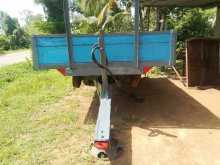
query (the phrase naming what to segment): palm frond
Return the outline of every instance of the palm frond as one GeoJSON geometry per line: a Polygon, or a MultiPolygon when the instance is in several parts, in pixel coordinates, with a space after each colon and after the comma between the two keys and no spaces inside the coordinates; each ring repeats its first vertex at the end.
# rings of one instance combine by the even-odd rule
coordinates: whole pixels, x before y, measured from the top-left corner
{"type": "Polygon", "coordinates": [[[79,0],[79,3],[80,7],[83,11],[86,16],[98,16],[98,14],[102,11],[103,7],[107,4],[109,0],[79,0]]]}
{"type": "Polygon", "coordinates": [[[117,13],[119,10],[119,8],[118,8],[116,0],[109,0],[107,4],[104,7],[100,13],[98,17],[98,23],[99,27],[104,27],[107,22],[108,22],[110,18],[113,14],[113,13],[117,13]]]}

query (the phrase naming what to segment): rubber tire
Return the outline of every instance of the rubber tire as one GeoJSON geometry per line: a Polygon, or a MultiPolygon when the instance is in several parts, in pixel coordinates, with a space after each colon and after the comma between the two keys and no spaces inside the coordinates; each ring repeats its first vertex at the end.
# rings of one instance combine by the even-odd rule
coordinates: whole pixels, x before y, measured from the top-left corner
{"type": "Polygon", "coordinates": [[[83,80],[84,84],[87,86],[95,86],[94,81],[92,80],[83,80]]]}
{"type": "Polygon", "coordinates": [[[99,154],[98,152],[97,158],[102,159],[108,158],[108,155],[106,153],[102,152],[100,152],[99,154]]]}
{"type": "Polygon", "coordinates": [[[74,77],[73,75],[72,80],[72,84],[74,88],[80,88],[81,84],[82,81],[80,77],[74,77]]]}

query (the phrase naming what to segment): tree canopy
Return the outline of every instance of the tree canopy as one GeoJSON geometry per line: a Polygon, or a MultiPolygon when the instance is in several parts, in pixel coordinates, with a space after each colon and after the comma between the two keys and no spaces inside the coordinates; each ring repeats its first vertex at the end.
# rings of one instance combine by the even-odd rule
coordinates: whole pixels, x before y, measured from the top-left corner
{"type": "Polygon", "coordinates": [[[19,26],[18,20],[15,18],[10,17],[8,14],[0,11],[1,25],[2,29],[6,35],[12,35],[14,30],[18,28],[19,26]]]}
{"type": "Polygon", "coordinates": [[[20,25],[17,19],[15,18],[10,17],[8,14],[1,11],[0,10],[0,14],[1,22],[0,23],[2,28],[3,34],[0,34],[0,49],[6,50],[10,49],[25,48],[29,47],[30,43],[30,38],[29,36],[20,25]]]}
{"type": "Polygon", "coordinates": [[[154,1],[150,0],[141,0],[143,6],[160,7],[197,7],[214,6],[218,6],[220,5],[220,1],[218,0],[152,0],[154,1]]]}
{"type": "Polygon", "coordinates": [[[42,23],[41,28],[44,29],[45,32],[56,33],[63,33],[65,32],[64,23],[63,3],[63,0],[35,0],[35,2],[42,5],[44,9],[45,13],[47,17],[47,23],[42,23]]]}

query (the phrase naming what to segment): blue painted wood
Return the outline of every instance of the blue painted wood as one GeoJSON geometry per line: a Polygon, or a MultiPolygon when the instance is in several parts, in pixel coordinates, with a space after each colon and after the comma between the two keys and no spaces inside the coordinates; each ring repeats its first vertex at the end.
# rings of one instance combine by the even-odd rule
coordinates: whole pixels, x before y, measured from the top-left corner
{"type": "MultiPolygon", "coordinates": [[[[174,62],[173,61],[174,52],[175,42],[173,41],[175,33],[169,32],[160,32],[156,33],[155,32],[151,33],[142,33],[140,36],[140,63],[148,62],[152,62],[165,63],[169,64],[174,62]]],[[[36,36],[32,39],[34,39],[36,43],[35,54],[37,62],[40,66],[56,65],[59,66],[68,66],[68,57],[67,44],[65,36],[36,36]]],[[[135,39],[135,35],[131,34],[105,34],[105,50],[108,57],[108,62],[128,62],[130,63],[135,62],[136,58],[135,53],[135,39]]],[[[85,35],[77,36],[73,35],[73,63],[78,64],[88,63],[92,63],[91,54],[91,50],[93,45],[98,42],[98,36],[94,35],[85,35]]]]}

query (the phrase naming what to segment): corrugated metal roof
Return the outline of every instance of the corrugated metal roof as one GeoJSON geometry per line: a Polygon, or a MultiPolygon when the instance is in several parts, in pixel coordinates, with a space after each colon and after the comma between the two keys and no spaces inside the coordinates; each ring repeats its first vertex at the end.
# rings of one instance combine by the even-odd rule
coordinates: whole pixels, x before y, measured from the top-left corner
{"type": "Polygon", "coordinates": [[[141,0],[142,5],[147,6],[159,6],[157,7],[162,6],[160,7],[165,6],[172,6],[176,7],[174,6],[191,7],[198,7],[215,6],[220,6],[220,0],[141,0]]]}

